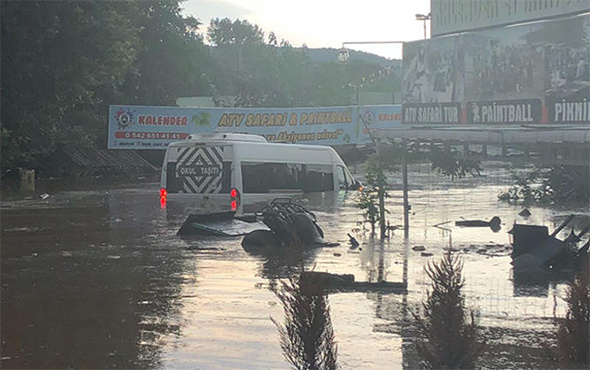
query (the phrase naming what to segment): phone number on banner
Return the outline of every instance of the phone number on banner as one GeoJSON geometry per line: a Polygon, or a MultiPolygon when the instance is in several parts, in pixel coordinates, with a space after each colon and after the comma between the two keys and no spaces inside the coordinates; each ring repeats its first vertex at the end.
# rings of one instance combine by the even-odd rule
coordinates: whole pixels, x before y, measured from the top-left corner
{"type": "Polygon", "coordinates": [[[157,132],[134,132],[117,131],[115,134],[115,138],[120,139],[152,139],[175,140],[179,140],[186,139],[189,134],[187,133],[179,133],[157,132]]]}

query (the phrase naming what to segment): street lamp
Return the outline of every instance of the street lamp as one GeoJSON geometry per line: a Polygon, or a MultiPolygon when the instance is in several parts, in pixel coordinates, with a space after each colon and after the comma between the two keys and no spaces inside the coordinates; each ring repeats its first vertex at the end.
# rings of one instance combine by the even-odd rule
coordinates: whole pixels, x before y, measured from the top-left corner
{"type": "Polygon", "coordinates": [[[415,14],[416,20],[423,21],[424,31],[424,39],[428,38],[427,37],[426,30],[426,21],[431,20],[431,13],[429,13],[425,15],[423,14],[415,14]]]}

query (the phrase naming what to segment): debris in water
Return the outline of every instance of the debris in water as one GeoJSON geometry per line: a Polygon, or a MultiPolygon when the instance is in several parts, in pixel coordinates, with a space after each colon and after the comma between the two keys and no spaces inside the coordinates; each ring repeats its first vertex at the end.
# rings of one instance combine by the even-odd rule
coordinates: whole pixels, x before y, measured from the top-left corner
{"type": "Polygon", "coordinates": [[[527,209],[526,208],[524,209],[518,213],[519,216],[527,218],[531,216],[531,212],[527,209]]]}
{"type": "Polygon", "coordinates": [[[349,243],[351,244],[351,248],[355,248],[359,246],[360,245],[356,238],[355,238],[351,235],[348,232],[347,236],[349,237],[349,243]]]}
{"type": "Polygon", "coordinates": [[[498,216],[494,216],[490,221],[476,220],[470,220],[456,221],[455,224],[456,226],[469,227],[490,227],[495,233],[501,229],[501,220],[498,216]]]}
{"type": "Polygon", "coordinates": [[[315,215],[306,209],[301,205],[293,202],[288,198],[276,198],[261,210],[262,222],[271,230],[255,230],[245,235],[242,241],[242,246],[248,251],[257,251],[292,245],[294,243],[300,243],[307,247],[315,247],[336,246],[340,243],[330,243],[323,240],[324,232],[318,224],[315,215]]]}
{"type": "Polygon", "coordinates": [[[577,234],[573,229],[568,237],[564,241],[555,237],[562,230],[574,219],[575,215],[571,215],[549,235],[547,226],[517,224],[507,233],[511,234],[513,275],[516,281],[531,281],[545,280],[552,277],[556,277],[562,273],[580,271],[582,266],[588,263],[590,240],[586,242],[582,247],[578,247],[578,243],[582,241],[582,237],[590,230],[590,225],[586,227],[577,234]]]}
{"type": "Polygon", "coordinates": [[[300,275],[300,280],[302,281],[319,283],[330,291],[351,291],[355,292],[364,291],[383,291],[398,292],[402,293],[406,292],[407,284],[403,282],[389,282],[385,281],[375,282],[356,282],[354,274],[335,274],[327,272],[303,271],[300,275]]]}

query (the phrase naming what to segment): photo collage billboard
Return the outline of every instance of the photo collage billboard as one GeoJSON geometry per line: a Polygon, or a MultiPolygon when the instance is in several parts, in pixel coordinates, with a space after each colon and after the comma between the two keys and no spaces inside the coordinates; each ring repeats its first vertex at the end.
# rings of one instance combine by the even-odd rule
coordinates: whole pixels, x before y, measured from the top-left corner
{"type": "Polygon", "coordinates": [[[555,20],[529,23],[483,31],[471,32],[404,44],[402,123],[465,124],[590,124],[590,13],[555,20]]]}

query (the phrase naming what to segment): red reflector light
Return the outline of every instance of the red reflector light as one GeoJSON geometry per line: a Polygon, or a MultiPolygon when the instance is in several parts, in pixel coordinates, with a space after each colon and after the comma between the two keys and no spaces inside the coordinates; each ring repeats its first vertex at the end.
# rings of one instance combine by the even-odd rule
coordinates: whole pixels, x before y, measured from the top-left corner
{"type": "Polygon", "coordinates": [[[239,205],[240,201],[240,195],[239,191],[235,188],[232,188],[230,191],[231,201],[230,206],[232,211],[236,211],[239,205]]]}
{"type": "Polygon", "coordinates": [[[161,208],[165,208],[166,207],[167,197],[167,191],[165,188],[161,188],[160,191],[160,200],[161,208]]]}

